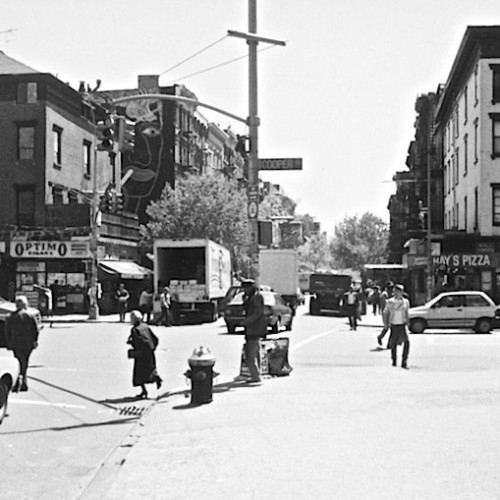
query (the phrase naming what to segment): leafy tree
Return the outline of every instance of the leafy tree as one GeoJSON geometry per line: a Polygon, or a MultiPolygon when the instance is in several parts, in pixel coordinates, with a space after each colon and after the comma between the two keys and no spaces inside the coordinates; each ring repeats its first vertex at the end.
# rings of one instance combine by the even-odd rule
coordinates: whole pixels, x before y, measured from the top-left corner
{"type": "Polygon", "coordinates": [[[265,196],[259,205],[259,216],[260,220],[276,217],[288,216],[293,217],[295,213],[296,203],[289,197],[281,193],[272,193],[265,196]]]}
{"type": "Polygon", "coordinates": [[[300,267],[305,270],[315,272],[319,270],[319,268],[328,266],[330,259],[330,249],[325,234],[315,234],[304,244],[298,248],[298,252],[300,263],[300,267]]]}
{"type": "Polygon", "coordinates": [[[189,175],[176,181],[175,191],[167,184],[159,200],[151,202],[147,209],[150,220],[142,231],[145,243],[151,246],[153,240],[159,238],[209,238],[231,250],[234,267],[245,274],[248,268],[249,260],[247,255],[248,237],[247,212],[247,198],[245,192],[239,186],[236,180],[226,178],[220,173],[208,173],[203,175],[189,175]]]}
{"type": "Polygon", "coordinates": [[[387,247],[389,232],[387,224],[380,218],[371,213],[367,212],[359,218],[356,216],[347,217],[340,223],[336,225],[334,231],[335,235],[330,244],[333,261],[333,267],[337,268],[341,267],[361,271],[365,263],[385,263],[387,259],[387,247]]]}

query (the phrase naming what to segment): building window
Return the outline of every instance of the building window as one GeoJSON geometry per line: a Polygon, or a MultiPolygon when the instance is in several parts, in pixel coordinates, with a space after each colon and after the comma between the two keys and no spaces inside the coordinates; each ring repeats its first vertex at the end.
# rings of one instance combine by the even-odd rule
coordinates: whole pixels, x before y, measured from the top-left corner
{"type": "Polygon", "coordinates": [[[59,187],[53,187],[52,191],[53,203],[55,205],[63,205],[64,203],[63,192],[61,188],[59,187]]]}
{"type": "Polygon", "coordinates": [[[35,156],[35,126],[18,126],[18,160],[34,160],[35,156]]]}
{"type": "Polygon", "coordinates": [[[465,86],[464,93],[464,124],[466,124],[468,120],[468,86],[465,86]]]}
{"type": "Polygon", "coordinates": [[[476,65],[474,71],[474,98],[475,102],[474,105],[476,106],[478,103],[479,102],[478,97],[479,93],[478,92],[478,65],[476,65]]]}
{"type": "Polygon", "coordinates": [[[54,153],[53,159],[54,167],[60,168],[62,164],[62,129],[54,124],[53,129],[53,155],[54,153]]]}
{"type": "Polygon", "coordinates": [[[17,104],[32,104],[37,102],[37,82],[22,82],[17,85],[17,104]]]}
{"type": "Polygon", "coordinates": [[[492,157],[496,157],[500,156],[500,119],[494,119],[493,121],[492,134],[493,132],[492,145],[492,157]]]}
{"type": "Polygon", "coordinates": [[[476,164],[478,161],[478,121],[477,117],[474,121],[474,163],[476,164]]]}
{"type": "Polygon", "coordinates": [[[496,64],[490,64],[490,67],[492,71],[492,76],[493,80],[492,85],[492,103],[494,104],[498,102],[500,102],[500,65],[496,64]]]}
{"type": "Polygon", "coordinates": [[[500,226],[500,185],[496,184],[492,184],[492,200],[493,204],[492,208],[493,216],[493,225],[496,226],[500,226]]]}
{"type": "Polygon", "coordinates": [[[455,152],[455,163],[456,167],[455,185],[458,185],[459,181],[459,166],[460,168],[459,161],[460,156],[459,153],[459,149],[457,148],[455,152]]]}
{"type": "Polygon", "coordinates": [[[464,230],[467,232],[468,213],[468,199],[466,195],[464,198],[464,230]]]}
{"type": "Polygon", "coordinates": [[[35,226],[35,191],[34,186],[18,186],[16,189],[16,223],[21,226],[35,226]]]}
{"type": "Polygon", "coordinates": [[[466,176],[468,172],[468,135],[465,135],[464,138],[464,176],[466,176]]]}
{"type": "Polygon", "coordinates": [[[474,191],[474,231],[477,231],[478,229],[478,188],[476,187],[474,191]]]}
{"type": "Polygon", "coordinates": [[[87,177],[91,177],[92,169],[91,161],[92,155],[91,157],[92,146],[91,142],[84,140],[83,143],[83,155],[84,171],[84,175],[87,177]]]}
{"type": "Polygon", "coordinates": [[[454,136],[455,138],[459,136],[459,111],[458,104],[455,109],[454,118],[454,136]]]}
{"type": "Polygon", "coordinates": [[[68,203],[71,204],[78,204],[79,199],[78,198],[78,193],[74,191],[70,190],[68,192],[68,203]]]}

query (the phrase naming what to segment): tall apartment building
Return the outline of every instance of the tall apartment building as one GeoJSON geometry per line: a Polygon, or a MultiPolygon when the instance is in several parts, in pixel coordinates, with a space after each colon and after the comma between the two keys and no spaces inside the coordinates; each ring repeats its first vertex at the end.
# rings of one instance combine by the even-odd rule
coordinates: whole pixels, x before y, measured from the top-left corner
{"type": "Polygon", "coordinates": [[[446,83],[439,93],[435,118],[436,135],[440,138],[438,158],[443,174],[443,199],[444,221],[440,255],[433,257],[436,288],[462,288],[484,290],[497,300],[500,296],[500,26],[474,26],[467,28],[446,83]]]}

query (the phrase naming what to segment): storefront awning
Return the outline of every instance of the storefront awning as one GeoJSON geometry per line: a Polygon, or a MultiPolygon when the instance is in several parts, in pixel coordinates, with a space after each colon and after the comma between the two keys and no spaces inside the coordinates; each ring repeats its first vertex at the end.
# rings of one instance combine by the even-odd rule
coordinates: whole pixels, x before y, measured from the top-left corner
{"type": "Polygon", "coordinates": [[[99,267],[104,271],[111,274],[115,274],[119,275],[123,279],[134,279],[141,280],[153,274],[151,270],[141,266],[131,261],[99,261],[99,267]]]}

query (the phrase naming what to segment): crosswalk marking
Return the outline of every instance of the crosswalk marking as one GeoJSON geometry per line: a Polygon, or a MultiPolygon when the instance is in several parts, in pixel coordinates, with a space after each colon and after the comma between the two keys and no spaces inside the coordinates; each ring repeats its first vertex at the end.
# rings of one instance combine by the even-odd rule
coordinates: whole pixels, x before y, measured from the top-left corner
{"type": "Polygon", "coordinates": [[[13,399],[11,396],[9,399],[9,405],[12,404],[39,405],[37,406],[48,406],[60,408],[81,409],[86,409],[86,405],[79,405],[63,403],[54,403],[46,401],[29,400],[13,399]]]}

